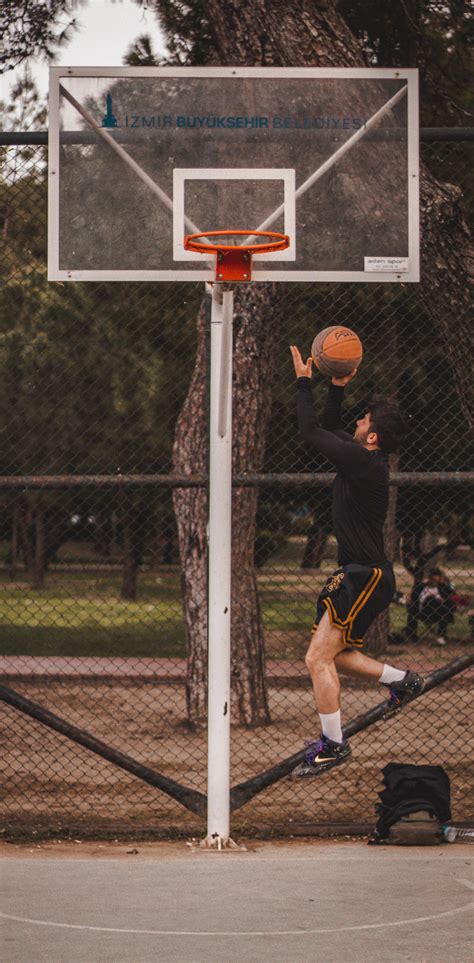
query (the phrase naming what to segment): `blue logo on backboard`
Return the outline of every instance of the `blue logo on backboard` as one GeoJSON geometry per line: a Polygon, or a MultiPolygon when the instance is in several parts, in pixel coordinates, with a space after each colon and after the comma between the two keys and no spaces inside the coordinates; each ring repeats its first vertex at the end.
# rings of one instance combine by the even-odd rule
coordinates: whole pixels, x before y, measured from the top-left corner
{"type": "Polygon", "coordinates": [[[146,128],[207,129],[214,128],[267,130],[271,128],[275,130],[300,129],[358,130],[366,126],[367,118],[343,116],[244,116],[225,115],[221,116],[211,115],[151,115],[127,114],[122,118],[123,125],[119,123],[113,112],[111,93],[106,95],[106,112],[100,125],[104,128],[146,128]]]}
{"type": "Polygon", "coordinates": [[[120,126],[118,123],[116,118],[113,113],[112,106],[112,96],[108,93],[106,98],[107,112],[103,118],[101,126],[107,128],[116,128],[120,126]]]}

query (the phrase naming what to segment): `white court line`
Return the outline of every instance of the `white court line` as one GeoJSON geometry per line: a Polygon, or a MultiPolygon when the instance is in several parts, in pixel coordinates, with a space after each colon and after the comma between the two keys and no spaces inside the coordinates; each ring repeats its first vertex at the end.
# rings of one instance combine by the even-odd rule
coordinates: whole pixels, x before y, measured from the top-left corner
{"type": "Polygon", "coordinates": [[[120,928],[63,923],[21,917],[0,912],[0,918],[29,924],[87,931],[137,935],[141,934],[146,935],[188,936],[250,937],[294,936],[327,934],[376,929],[391,927],[438,920],[471,910],[474,906],[474,902],[470,902],[460,907],[428,916],[407,919],[389,922],[370,924],[362,924],[337,928],[299,929],[291,930],[247,931],[197,931],[120,928]]]}

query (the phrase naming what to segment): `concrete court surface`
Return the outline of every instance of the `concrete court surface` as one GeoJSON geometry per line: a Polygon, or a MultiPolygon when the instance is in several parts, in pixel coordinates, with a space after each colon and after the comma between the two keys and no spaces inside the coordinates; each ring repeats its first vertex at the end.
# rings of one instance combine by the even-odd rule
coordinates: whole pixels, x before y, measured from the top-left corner
{"type": "Polygon", "coordinates": [[[472,844],[455,843],[432,847],[370,847],[363,841],[294,839],[283,842],[251,843],[248,851],[210,852],[187,848],[184,843],[84,843],[0,844],[1,963],[175,963],[232,963],[269,961],[339,963],[403,961],[457,963],[474,959],[472,844]]]}

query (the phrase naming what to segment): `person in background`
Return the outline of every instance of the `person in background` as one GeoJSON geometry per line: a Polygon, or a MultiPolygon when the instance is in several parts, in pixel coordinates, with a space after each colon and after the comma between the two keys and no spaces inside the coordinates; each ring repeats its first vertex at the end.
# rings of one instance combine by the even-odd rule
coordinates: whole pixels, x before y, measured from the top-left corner
{"type": "Polygon", "coordinates": [[[447,644],[447,636],[448,626],[454,622],[454,615],[456,608],[455,588],[440,568],[433,568],[429,571],[427,581],[419,593],[418,599],[419,619],[432,628],[437,628],[437,644],[443,646],[447,644]]]}

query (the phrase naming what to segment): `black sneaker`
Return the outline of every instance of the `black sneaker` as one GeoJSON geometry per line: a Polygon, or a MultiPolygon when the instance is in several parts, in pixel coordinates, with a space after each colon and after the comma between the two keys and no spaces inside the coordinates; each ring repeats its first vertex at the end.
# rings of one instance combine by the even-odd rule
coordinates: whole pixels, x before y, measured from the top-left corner
{"type": "Polygon", "coordinates": [[[389,689],[389,701],[391,709],[397,709],[417,696],[424,690],[425,684],[425,680],[415,672],[408,670],[402,680],[392,683],[387,686],[389,689]]]}
{"type": "Polygon", "coordinates": [[[321,735],[320,739],[315,741],[311,740],[305,742],[306,750],[304,761],[294,768],[291,774],[291,779],[300,779],[313,777],[318,775],[322,772],[345,761],[351,754],[349,743],[345,739],[342,744],[334,741],[323,735],[321,735]]]}

